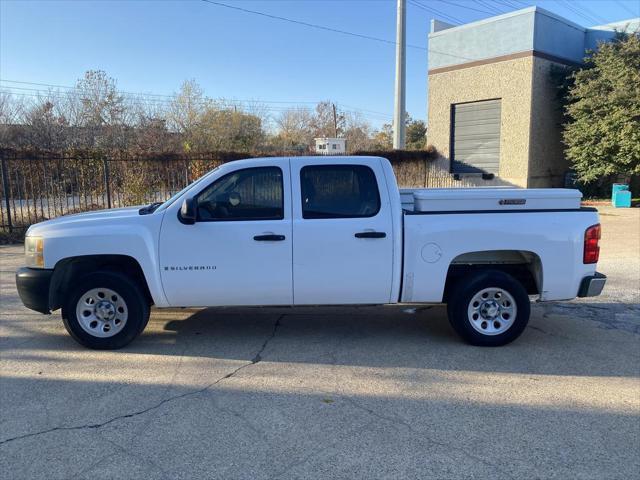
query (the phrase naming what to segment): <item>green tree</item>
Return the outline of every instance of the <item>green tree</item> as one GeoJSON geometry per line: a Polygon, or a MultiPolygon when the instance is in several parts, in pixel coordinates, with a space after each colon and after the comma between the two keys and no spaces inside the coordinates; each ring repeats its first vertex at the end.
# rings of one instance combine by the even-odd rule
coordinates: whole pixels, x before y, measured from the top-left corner
{"type": "Polygon", "coordinates": [[[583,68],[571,74],[570,80],[574,83],[568,87],[565,111],[567,122],[564,127],[563,137],[566,148],[566,156],[572,162],[580,181],[588,184],[602,178],[617,175],[627,177],[640,174],[640,35],[636,34],[619,35],[614,41],[600,44],[597,51],[590,53],[583,68]]]}
{"type": "MultiPolygon", "coordinates": [[[[426,136],[427,128],[425,122],[421,120],[414,120],[407,112],[405,119],[406,150],[422,150],[426,148],[426,136]]],[[[384,124],[381,130],[376,132],[373,137],[373,142],[376,148],[383,150],[391,150],[393,147],[393,126],[390,124],[384,124]]]]}
{"type": "Polygon", "coordinates": [[[421,120],[414,120],[409,116],[407,114],[406,129],[406,148],[409,150],[421,150],[425,148],[426,142],[426,136],[427,128],[425,122],[421,120]]]}

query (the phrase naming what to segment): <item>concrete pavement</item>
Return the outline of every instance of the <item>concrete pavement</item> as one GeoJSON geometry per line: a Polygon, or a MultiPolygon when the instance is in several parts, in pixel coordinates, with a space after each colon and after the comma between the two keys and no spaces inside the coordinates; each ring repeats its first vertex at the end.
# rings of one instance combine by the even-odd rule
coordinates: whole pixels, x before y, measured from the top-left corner
{"type": "Polygon", "coordinates": [[[58,312],[46,317],[21,307],[12,274],[22,261],[22,247],[0,247],[0,476],[7,479],[130,478],[188,478],[253,479],[284,478],[564,478],[625,479],[640,476],[640,210],[603,209],[603,249],[599,270],[610,276],[603,297],[534,306],[529,327],[518,341],[494,350],[461,344],[448,325],[443,307],[423,308],[411,315],[396,307],[337,309],[226,309],[154,311],[145,333],[126,349],[114,352],[89,351],[76,344],[64,331],[58,312]]]}

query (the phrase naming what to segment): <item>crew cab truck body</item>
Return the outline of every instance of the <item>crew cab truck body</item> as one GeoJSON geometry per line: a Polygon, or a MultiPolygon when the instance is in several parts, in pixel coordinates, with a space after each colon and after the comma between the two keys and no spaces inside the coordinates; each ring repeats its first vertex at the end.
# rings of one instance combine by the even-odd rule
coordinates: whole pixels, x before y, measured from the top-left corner
{"type": "Polygon", "coordinates": [[[515,339],[525,328],[529,315],[529,295],[537,295],[540,301],[563,300],[599,294],[607,277],[596,272],[600,231],[597,211],[580,207],[580,193],[574,190],[479,189],[399,190],[390,164],[385,158],[341,156],[249,159],[221,165],[161,205],[117,209],[66,216],[36,224],[28,230],[25,242],[27,265],[15,274],[20,297],[27,307],[46,314],[61,307],[65,327],[76,340],[90,348],[118,348],[132,341],[147,325],[150,304],[159,308],[224,306],[405,304],[447,303],[451,324],[466,341],[479,345],[501,345],[515,339]]]}

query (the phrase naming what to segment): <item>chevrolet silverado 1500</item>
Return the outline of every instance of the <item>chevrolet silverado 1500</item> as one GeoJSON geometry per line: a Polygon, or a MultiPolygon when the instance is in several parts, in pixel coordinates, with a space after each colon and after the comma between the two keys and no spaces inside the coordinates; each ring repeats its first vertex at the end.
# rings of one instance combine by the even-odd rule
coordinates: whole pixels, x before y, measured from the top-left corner
{"type": "Polygon", "coordinates": [[[596,210],[580,207],[581,194],[577,190],[500,188],[399,190],[391,165],[385,158],[340,156],[251,159],[227,163],[213,170],[161,204],[65,216],[30,226],[25,239],[26,264],[15,276],[21,300],[29,308],[46,314],[61,307],[64,325],[73,338],[87,347],[102,349],[120,348],[135,339],[147,325],[151,306],[166,307],[340,305],[446,303],[451,324],[460,337],[475,345],[499,346],[518,338],[528,323],[531,296],[545,302],[600,294],[607,277],[596,272],[599,250],[600,227],[596,210]]]}

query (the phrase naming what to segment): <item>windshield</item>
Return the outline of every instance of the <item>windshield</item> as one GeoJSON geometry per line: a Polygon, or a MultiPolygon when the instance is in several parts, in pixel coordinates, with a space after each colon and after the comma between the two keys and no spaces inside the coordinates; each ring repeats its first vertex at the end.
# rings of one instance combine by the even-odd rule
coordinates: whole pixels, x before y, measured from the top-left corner
{"type": "Polygon", "coordinates": [[[203,181],[221,167],[218,166],[195,181],[188,185],[184,188],[172,196],[158,207],[155,211],[159,211],[163,210],[167,208],[178,198],[184,193],[188,190],[194,187],[203,181]]]}

